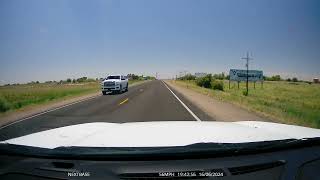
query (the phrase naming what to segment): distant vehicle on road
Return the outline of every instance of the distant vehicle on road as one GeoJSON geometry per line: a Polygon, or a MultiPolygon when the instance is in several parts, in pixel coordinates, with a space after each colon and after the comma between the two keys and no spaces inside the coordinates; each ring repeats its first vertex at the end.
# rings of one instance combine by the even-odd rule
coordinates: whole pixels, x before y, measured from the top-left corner
{"type": "Polygon", "coordinates": [[[119,93],[128,91],[128,78],[126,76],[120,75],[111,75],[106,78],[106,79],[102,81],[101,86],[102,94],[105,95],[108,93],[106,92],[119,93]]]}

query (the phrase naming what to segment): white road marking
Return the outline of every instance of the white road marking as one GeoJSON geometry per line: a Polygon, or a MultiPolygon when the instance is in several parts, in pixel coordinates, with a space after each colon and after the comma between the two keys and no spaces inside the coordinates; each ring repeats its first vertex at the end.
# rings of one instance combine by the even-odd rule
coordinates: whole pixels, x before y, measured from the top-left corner
{"type": "Polygon", "coordinates": [[[163,83],[167,88],[174,96],[183,106],[197,121],[201,121],[200,118],[197,117],[187,106],[188,105],[186,105],[181,101],[183,100],[179,100],[181,99],[177,96],[176,95],[166,84],[166,83],[162,81],[163,83]]]}
{"type": "Polygon", "coordinates": [[[79,103],[85,101],[101,96],[101,95],[102,94],[98,95],[84,99],[71,103],[61,106],[51,109],[47,110],[37,114],[30,116],[27,117],[19,120],[17,121],[12,122],[4,126],[2,126],[1,125],[0,130],[11,125],[21,122],[25,120],[39,116],[53,111],[66,107],[79,103]]]}

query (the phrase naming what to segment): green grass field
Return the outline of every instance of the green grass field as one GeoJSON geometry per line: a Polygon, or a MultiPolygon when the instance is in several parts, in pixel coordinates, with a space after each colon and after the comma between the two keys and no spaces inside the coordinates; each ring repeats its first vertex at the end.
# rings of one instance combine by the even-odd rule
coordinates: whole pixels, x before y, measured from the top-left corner
{"type": "MultiPolygon", "coordinates": [[[[0,114],[7,112],[16,110],[33,105],[43,104],[54,101],[58,101],[66,98],[70,98],[84,95],[100,91],[100,84],[97,82],[89,82],[91,83],[71,84],[58,84],[50,83],[30,84],[16,85],[4,86],[0,86],[0,114]]],[[[134,84],[143,80],[130,80],[128,84],[134,84]]]]}
{"type": "Polygon", "coordinates": [[[175,81],[178,85],[190,88],[203,94],[207,94],[212,97],[238,105],[250,111],[256,112],[272,119],[283,123],[294,124],[316,128],[320,128],[320,84],[311,84],[299,82],[297,83],[268,81],[263,83],[263,87],[262,89],[260,83],[256,83],[256,89],[253,88],[253,84],[249,83],[249,96],[244,96],[243,92],[245,89],[245,83],[240,83],[240,89],[238,89],[237,83],[231,83],[231,88],[229,89],[228,81],[224,81],[224,91],[219,91],[200,87],[196,85],[194,81],[175,81]]]}
{"type": "Polygon", "coordinates": [[[1,86],[0,89],[0,113],[1,113],[18,109],[31,105],[40,104],[67,97],[73,97],[99,91],[99,84],[95,82],[90,83],[76,84],[47,84],[43,83],[37,84],[27,84],[21,85],[1,86]]]}

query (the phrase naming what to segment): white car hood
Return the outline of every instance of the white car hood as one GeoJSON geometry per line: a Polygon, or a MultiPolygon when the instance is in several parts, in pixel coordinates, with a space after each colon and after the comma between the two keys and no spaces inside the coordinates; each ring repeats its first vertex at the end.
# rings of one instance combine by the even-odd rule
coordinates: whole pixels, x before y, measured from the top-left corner
{"type": "Polygon", "coordinates": [[[159,122],[139,122],[118,124],[116,123],[106,123],[102,122],[90,123],[68,126],[49,130],[28,135],[4,141],[0,143],[5,143],[30,146],[54,149],[55,147],[67,146],[100,147],[150,147],[173,146],[182,146],[197,143],[236,143],[255,142],[288,139],[302,139],[307,138],[320,137],[320,130],[316,129],[297,126],[274,123],[253,121],[225,122],[212,122],[180,121],[163,121],[159,122]]]}

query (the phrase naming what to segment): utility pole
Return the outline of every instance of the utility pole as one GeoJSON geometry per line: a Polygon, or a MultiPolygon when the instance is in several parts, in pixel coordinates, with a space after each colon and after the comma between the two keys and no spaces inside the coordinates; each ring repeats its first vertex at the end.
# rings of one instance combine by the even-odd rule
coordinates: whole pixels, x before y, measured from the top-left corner
{"type": "Polygon", "coordinates": [[[247,70],[246,79],[246,91],[247,93],[246,94],[248,95],[248,87],[249,75],[248,77],[249,71],[249,60],[251,60],[253,59],[249,57],[249,53],[247,51],[246,57],[242,58],[240,58],[246,60],[246,66],[247,70]]]}

